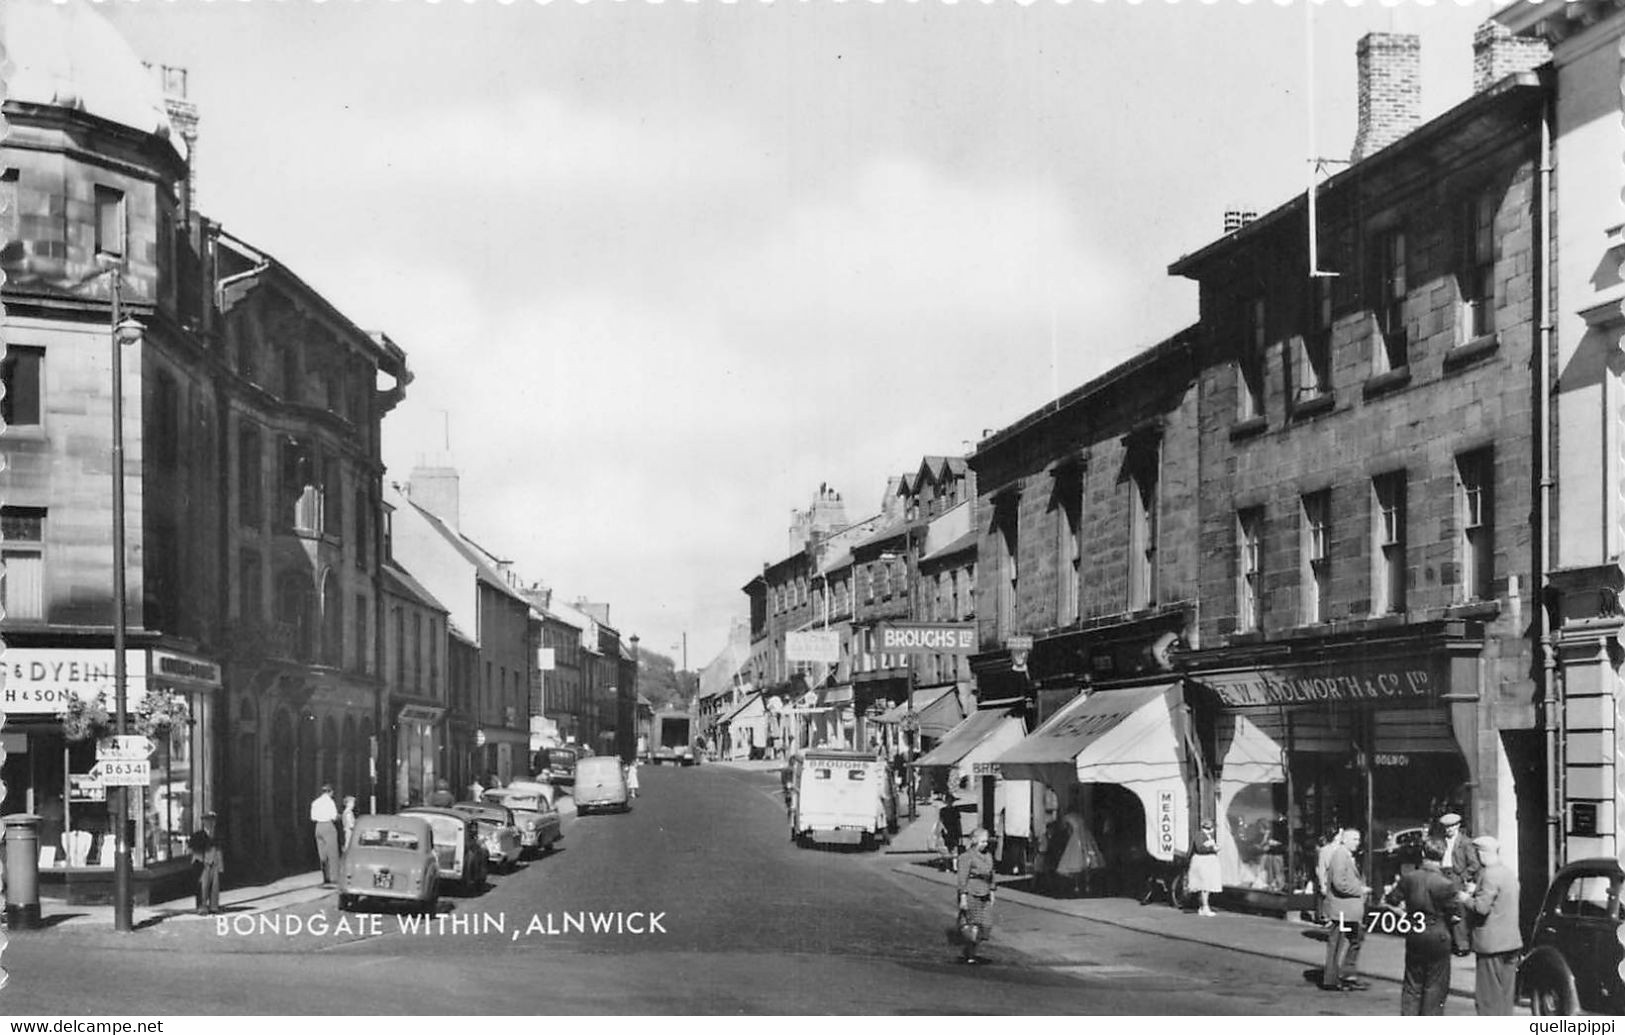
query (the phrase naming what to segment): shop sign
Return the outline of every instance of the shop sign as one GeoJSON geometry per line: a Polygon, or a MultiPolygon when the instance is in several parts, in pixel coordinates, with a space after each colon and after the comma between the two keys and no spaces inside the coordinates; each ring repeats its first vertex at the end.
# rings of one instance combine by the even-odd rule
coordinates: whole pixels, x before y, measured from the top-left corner
{"type": "Polygon", "coordinates": [[[69,773],[69,802],[106,802],[106,792],[105,785],[88,773],[79,774],[75,773],[69,773]]]}
{"type": "Polygon", "coordinates": [[[786,632],[785,655],[787,660],[831,664],[837,664],[840,659],[840,632],[833,630],[814,630],[810,631],[786,632]]]}
{"type": "Polygon", "coordinates": [[[1223,704],[1233,707],[1288,705],[1302,703],[1374,703],[1434,700],[1445,688],[1446,679],[1442,678],[1435,663],[1415,656],[1328,666],[1306,666],[1277,669],[1259,669],[1243,673],[1202,675],[1197,680],[1217,694],[1223,704]]]}
{"type": "Polygon", "coordinates": [[[877,626],[876,653],[931,654],[956,654],[969,655],[977,652],[975,623],[910,623],[885,623],[877,626]]]}
{"type": "MultiPolygon", "coordinates": [[[[113,705],[115,656],[112,650],[79,649],[13,648],[6,650],[0,662],[4,666],[5,682],[0,697],[0,709],[11,715],[45,715],[57,713],[75,698],[92,701],[103,691],[107,692],[109,708],[113,705]]],[[[131,708],[144,696],[147,672],[147,653],[141,650],[127,650],[125,654],[126,668],[126,705],[131,708]]]]}
{"type": "Polygon", "coordinates": [[[151,678],[158,679],[179,689],[219,689],[222,685],[221,669],[218,664],[204,659],[165,650],[153,649],[151,653],[151,678]]]}
{"type": "Polygon", "coordinates": [[[1175,850],[1175,840],[1176,806],[1174,792],[1167,790],[1160,790],[1157,797],[1156,810],[1156,833],[1159,855],[1163,857],[1171,857],[1175,850]]]}
{"type": "Polygon", "coordinates": [[[1373,766],[1391,768],[1408,766],[1411,760],[1409,755],[1397,753],[1383,753],[1379,752],[1372,755],[1373,766]]]}
{"type": "Polygon", "coordinates": [[[400,708],[398,718],[401,722],[412,723],[432,724],[438,721],[444,712],[443,708],[415,705],[405,705],[400,708]]]}
{"type": "Polygon", "coordinates": [[[1002,776],[1000,764],[995,762],[977,762],[972,764],[972,771],[974,776],[981,777],[989,776],[997,778],[1002,776]]]}

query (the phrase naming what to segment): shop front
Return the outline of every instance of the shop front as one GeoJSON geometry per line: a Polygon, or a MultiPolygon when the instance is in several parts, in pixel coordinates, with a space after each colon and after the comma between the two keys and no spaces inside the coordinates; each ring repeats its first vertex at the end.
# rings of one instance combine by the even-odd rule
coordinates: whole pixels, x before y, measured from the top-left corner
{"type": "MultiPolygon", "coordinates": [[[[108,649],[10,647],[5,654],[6,681],[3,698],[5,759],[0,775],[8,788],[2,810],[40,815],[41,892],[66,896],[72,903],[110,902],[115,822],[109,788],[97,779],[98,742],[117,732],[113,652],[108,649]]],[[[142,904],[183,887],[191,864],[186,838],[199,827],[202,814],[214,808],[215,777],[210,734],[221,683],[220,668],[213,661],[170,650],[148,648],[126,651],[126,731],[146,736],[151,744],[146,785],[130,788],[128,819],[133,829],[133,900],[142,904]]]]}
{"type": "Polygon", "coordinates": [[[1041,868],[1069,879],[1082,891],[1137,894],[1150,872],[1175,864],[1189,849],[1191,769],[1187,747],[1188,727],[1179,682],[1084,691],[1060,709],[1032,733],[991,761],[1005,781],[1030,780],[1044,789],[1034,793],[1034,828],[1042,824],[1045,851],[1041,868]]]}
{"type": "Polygon", "coordinates": [[[1017,709],[1009,707],[991,707],[972,713],[915,764],[921,770],[945,770],[947,784],[960,797],[976,800],[979,825],[991,832],[999,852],[998,858],[1008,872],[1024,872],[1030,859],[1033,836],[1032,821],[1035,786],[1029,779],[1005,779],[995,759],[1023,740],[1028,727],[1017,709]]]}
{"type": "Polygon", "coordinates": [[[400,705],[396,713],[395,734],[395,802],[402,806],[423,804],[436,785],[437,780],[446,776],[441,759],[443,747],[439,724],[445,712],[444,708],[414,704],[400,705]]]}
{"type": "MultiPolygon", "coordinates": [[[[1225,889],[1265,909],[1312,909],[1317,849],[1341,828],[1361,830],[1365,873],[1373,888],[1389,885],[1435,819],[1448,811],[1474,816],[1474,778],[1464,746],[1476,739],[1476,693],[1450,694],[1453,656],[1465,664],[1474,660],[1465,648],[1459,652],[1439,649],[1192,675],[1209,696],[1214,764],[1213,803],[1225,889]]],[[[1464,673],[1470,678],[1477,667],[1468,664],[1464,673]]]]}

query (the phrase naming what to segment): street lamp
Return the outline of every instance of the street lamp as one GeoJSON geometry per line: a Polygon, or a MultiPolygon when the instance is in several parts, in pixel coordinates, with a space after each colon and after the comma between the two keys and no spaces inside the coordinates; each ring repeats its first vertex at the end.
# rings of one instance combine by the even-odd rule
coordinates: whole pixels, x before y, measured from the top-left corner
{"type": "MultiPolygon", "coordinates": [[[[124,317],[122,310],[122,267],[114,264],[109,271],[111,275],[110,335],[111,349],[112,431],[111,464],[112,469],[114,630],[113,635],[116,731],[121,737],[127,733],[127,677],[125,651],[126,628],[125,547],[125,514],[122,347],[140,343],[143,327],[137,320],[124,317]]],[[[133,929],[131,882],[131,842],[133,838],[133,823],[129,816],[129,787],[120,784],[114,788],[115,838],[114,883],[114,922],[116,931],[127,932],[133,929]]]]}

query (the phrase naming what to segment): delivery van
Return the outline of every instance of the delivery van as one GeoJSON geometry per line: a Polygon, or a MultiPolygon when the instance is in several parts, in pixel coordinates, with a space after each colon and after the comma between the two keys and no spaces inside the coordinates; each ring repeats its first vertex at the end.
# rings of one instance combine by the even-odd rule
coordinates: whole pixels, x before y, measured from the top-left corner
{"type": "Polygon", "coordinates": [[[573,795],[578,815],[584,815],[592,811],[612,809],[624,812],[630,810],[630,794],[621,760],[615,755],[580,757],[575,766],[573,795]]]}
{"type": "Polygon", "coordinates": [[[804,846],[811,843],[859,845],[873,849],[888,841],[897,828],[896,795],[885,764],[870,754],[852,751],[811,749],[793,761],[790,808],[790,839],[804,846]]]}

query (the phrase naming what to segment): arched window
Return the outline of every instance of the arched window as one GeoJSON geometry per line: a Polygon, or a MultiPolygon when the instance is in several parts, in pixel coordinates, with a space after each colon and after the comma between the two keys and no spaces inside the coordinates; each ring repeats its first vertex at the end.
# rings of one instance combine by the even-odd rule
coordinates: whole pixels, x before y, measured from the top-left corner
{"type": "Polygon", "coordinates": [[[322,625],[323,631],[321,660],[323,664],[333,667],[343,667],[343,636],[344,632],[342,594],[336,573],[330,570],[324,574],[322,596],[322,625]]]}

